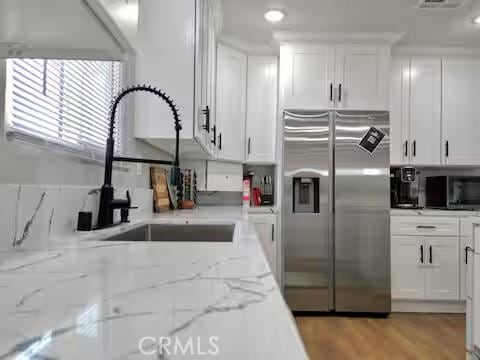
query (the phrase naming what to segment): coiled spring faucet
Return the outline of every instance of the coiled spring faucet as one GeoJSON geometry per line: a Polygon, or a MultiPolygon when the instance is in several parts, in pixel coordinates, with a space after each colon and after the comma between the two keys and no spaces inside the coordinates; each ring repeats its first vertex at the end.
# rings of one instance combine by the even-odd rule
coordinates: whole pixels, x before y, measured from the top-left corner
{"type": "Polygon", "coordinates": [[[178,185],[180,169],[179,168],[179,142],[180,132],[182,128],[178,110],[173,100],[163,91],[151,86],[143,85],[136,85],[123,89],[120,93],[114,100],[111,107],[110,114],[109,132],[106,144],[105,166],[104,183],[101,188],[99,212],[97,228],[100,229],[114,225],[114,209],[120,209],[122,213],[122,222],[128,221],[128,211],[131,207],[130,195],[127,190],[127,199],[114,199],[114,189],[112,185],[112,179],[113,161],[170,165],[173,166],[173,177],[174,185],[178,185]],[[124,157],[114,157],[114,133],[117,108],[122,99],[129,94],[135,92],[146,92],[156,95],[167,103],[173,115],[176,135],[175,150],[175,156],[174,161],[170,161],[147,159],[124,157]]]}

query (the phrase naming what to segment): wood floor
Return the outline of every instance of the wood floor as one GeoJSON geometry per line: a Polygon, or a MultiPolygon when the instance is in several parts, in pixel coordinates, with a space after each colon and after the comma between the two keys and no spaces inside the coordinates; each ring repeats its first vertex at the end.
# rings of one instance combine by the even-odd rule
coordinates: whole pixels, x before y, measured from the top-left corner
{"type": "Polygon", "coordinates": [[[296,319],[299,330],[311,360],[330,360],[397,359],[401,360],[418,359],[425,360],[434,359],[438,360],[465,359],[465,315],[423,314],[392,314],[388,319],[347,318],[343,317],[297,317],[296,319]]]}

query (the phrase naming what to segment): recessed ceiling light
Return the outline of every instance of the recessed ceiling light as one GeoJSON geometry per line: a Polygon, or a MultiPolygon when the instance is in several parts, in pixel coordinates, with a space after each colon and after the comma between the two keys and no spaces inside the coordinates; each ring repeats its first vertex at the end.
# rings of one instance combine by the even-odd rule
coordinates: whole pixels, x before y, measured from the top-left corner
{"type": "Polygon", "coordinates": [[[473,18],[473,23],[477,25],[480,25],[480,16],[477,16],[473,18]]]}
{"type": "Polygon", "coordinates": [[[285,13],[283,11],[279,10],[269,10],[264,15],[266,20],[272,22],[279,22],[285,17],[285,13]]]}

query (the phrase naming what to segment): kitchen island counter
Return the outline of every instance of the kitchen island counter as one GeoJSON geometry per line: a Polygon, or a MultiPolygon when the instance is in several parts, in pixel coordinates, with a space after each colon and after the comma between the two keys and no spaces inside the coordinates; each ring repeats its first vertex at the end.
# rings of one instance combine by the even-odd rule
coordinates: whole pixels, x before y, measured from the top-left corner
{"type": "Polygon", "coordinates": [[[50,244],[48,249],[3,251],[0,257],[0,313],[3,324],[0,337],[0,359],[194,359],[201,358],[224,359],[308,359],[293,318],[282,297],[279,288],[267,263],[253,225],[240,207],[212,207],[157,215],[114,228],[85,234],[78,233],[50,244]],[[228,243],[190,242],[117,242],[103,241],[108,237],[150,223],[235,223],[234,240],[228,243]]]}

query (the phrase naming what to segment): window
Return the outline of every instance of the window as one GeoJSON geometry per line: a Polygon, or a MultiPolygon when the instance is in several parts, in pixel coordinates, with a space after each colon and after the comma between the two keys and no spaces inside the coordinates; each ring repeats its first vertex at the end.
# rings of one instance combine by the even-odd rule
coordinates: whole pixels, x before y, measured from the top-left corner
{"type": "MultiPolygon", "coordinates": [[[[6,110],[6,131],[9,138],[21,139],[50,146],[57,146],[95,158],[102,158],[108,133],[109,113],[112,100],[121,91],[122,81],[122,63],[114,61],[54,60],[38,59],[8,59],[7,64],[6,110]]],[[[120,117],[117,113],[116,140],[117,153],[122,147],[123,143],[120,117]]]]}

